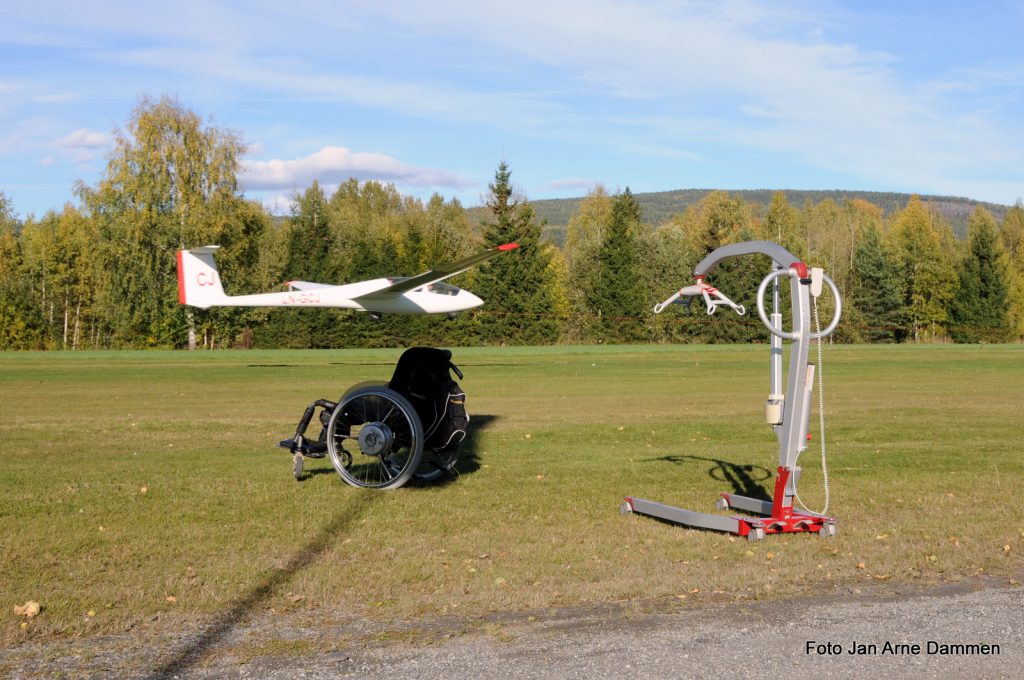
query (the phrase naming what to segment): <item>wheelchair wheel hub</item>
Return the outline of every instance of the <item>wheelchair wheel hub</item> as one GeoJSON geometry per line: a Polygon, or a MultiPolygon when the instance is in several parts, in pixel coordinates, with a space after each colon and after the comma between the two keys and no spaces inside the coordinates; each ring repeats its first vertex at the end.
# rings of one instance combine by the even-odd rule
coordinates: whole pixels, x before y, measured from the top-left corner
{"type": "Polygon", "coordinates": [[[365,424],[360,430],[358,436],[358,441],[361,452],[365,455],[378,456],[388,453],[391,449],[393,441],[393,436],[389,427],[383,423],[376,422],[365,424]]]}

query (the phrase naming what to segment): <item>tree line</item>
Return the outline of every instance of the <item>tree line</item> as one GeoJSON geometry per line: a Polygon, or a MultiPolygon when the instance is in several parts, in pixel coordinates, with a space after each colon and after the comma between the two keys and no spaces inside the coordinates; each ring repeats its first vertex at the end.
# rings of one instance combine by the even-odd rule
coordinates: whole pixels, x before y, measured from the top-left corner
{"type": "MultiPolygon", "coordinates": [[[[74,186],[76,201],[42,216],[18,220],[11,200],[0,190],[0,349],[62,349],[184,347],[325,347],[508,344],[759,341],[766,335],[758,320],[720,311],[710,318],[698,303],[655,316],[651,307],[691,280],[692,267],[711,250],[731,242],[761,239],[777,242],[811,265],[824,267],[844,294],[844,318],[833,338],[842,342],[1006,342],[1024,339],[1024,207],[1018,202],[1000,220],[980,205],[970,215],[966,237],[958,240],[944,217],[917,198],[890,215],[866,199],[826,200],[794,206],[778,191],[767,208],[718,190],[658,224],[644,224],[639,204],[628,188],[614,193],[595,186],[569,218],[563,246],[541,239],[542,226],[527,198],[515,189],[508,164],[499,163],[487,195],[485,219],[476,221],[456,199],[404,197],[392,184],[351,179],[329,192],[315,182],[295,197],[289,217],[278,220],[240,190],[238,177],[245,146],[235,133],[217,128],[171,98],[142,99],[114,144],[98,184],[74,186]],[[508,241],[521,247],[451,281],[482,296],[486,305],[454,318],[371,315],[336,309],[193,309],[178,304],[175,251],[212,242],[222,246],[217,257],[228,294],[268,291],[293,278],[337,284],[390,275],[409,275],[508,241]]],[[[753,310],[755,289],[771,265],[763,256],[726,261],[713,273],[711,282],[734,300],[753,310]]],[[[822,296],[821,319],[831,318],[832,300],[822,296]]]]}

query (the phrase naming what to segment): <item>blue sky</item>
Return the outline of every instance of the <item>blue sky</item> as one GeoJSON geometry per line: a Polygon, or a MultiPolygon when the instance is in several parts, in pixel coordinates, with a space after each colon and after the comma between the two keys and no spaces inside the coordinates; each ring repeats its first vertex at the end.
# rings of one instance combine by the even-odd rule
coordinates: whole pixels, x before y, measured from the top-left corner
{"type": "Polygon", "coordinates": [[[250,146],[242,179],[246,194],[285,214],[291,197],[317,179],[328,188],[351,176],[392,182],[404,193],[425,198],[435,193],[479,205],[499,160],[508,161],[517,187],[531,199],[582,195],[595,185],[641,192],[688,188],[850,189],[945,194],[1011,204],[1024,194],[1024,0],[973,3],[820,1],[624,2],[599,0],[374,2],[314,0],[225,2],[209,1],[83,3],[43,0],[7,4],[0,19],[0,186],[21,216],[59,208],[72,198],[74,181],[98,182],[115,128],[122,128],[142,96],[171,95],[216,126],[236,131],[250,146]]]}

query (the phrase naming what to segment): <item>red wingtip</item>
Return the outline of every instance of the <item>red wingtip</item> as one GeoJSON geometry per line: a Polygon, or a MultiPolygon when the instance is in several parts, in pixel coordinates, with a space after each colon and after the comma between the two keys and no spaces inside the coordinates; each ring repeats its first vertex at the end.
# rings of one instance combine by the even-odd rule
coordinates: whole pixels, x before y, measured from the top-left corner
{"type": "Polygon", "coordinates": [[[515,249],[519,247],[519,244],[515,243],[507,243],[509,244],[504,244],[497,247],[497,251],[506,251],[515,249]]]}

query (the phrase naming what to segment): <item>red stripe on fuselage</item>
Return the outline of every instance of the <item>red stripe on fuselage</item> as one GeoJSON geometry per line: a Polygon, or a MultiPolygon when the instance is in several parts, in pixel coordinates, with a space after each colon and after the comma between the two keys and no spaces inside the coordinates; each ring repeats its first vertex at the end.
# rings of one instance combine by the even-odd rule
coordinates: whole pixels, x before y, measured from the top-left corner
{"type": "Polygon", "coordinates": [[[177,254],[177,266],[178,284],[179,302],[182,304],[187,304],[186,299],[186,295],[184,275],[183,264],[183,257],[184,251],[179,250],[177,254]]]}

